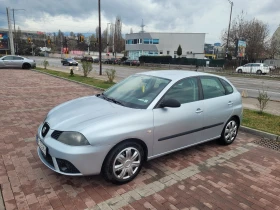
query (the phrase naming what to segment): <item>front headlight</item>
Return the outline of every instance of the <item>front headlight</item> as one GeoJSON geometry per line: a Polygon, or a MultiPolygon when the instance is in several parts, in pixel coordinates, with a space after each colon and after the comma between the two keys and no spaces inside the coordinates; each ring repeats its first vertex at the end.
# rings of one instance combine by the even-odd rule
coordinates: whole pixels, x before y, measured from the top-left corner
{"type": "Polygon", "coordinates": [[[79,146],[90,145],[86,138],[80,133],[76,132],[62,132],[62,135],[61,133],[57,140],[65,144],[73,146],[79,146]]]}

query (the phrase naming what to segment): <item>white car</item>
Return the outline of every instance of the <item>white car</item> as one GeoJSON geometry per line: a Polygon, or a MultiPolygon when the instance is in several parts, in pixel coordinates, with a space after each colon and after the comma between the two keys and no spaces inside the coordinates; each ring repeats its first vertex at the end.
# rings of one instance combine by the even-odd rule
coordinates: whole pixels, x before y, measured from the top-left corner
{"type": "Polygon", "coordinates": [[[249,63],[242,66],[238,66],[240,67],[236,68],[236,72],[241,73],[255,73],[261,75],[261,74],[265,74],[270,72],[270,69],[268,65],[263,63],[249,63]]]}

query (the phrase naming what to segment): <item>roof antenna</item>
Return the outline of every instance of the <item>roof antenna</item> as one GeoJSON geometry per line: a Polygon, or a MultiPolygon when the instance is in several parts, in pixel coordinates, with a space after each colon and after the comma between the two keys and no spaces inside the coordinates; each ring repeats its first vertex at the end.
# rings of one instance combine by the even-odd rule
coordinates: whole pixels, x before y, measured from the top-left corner
{"type": "Polygon", "coordinates": [[[142,18],[142,24],[140,25],[142,30],[140,31],[141,33],[145,32],[144,29],[145,26],[142,18]]]}

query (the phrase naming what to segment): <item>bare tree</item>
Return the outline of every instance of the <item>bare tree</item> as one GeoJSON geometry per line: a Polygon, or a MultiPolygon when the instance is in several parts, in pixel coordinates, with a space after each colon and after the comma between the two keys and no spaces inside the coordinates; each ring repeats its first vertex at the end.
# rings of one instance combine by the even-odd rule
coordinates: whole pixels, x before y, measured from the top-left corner
{"type": "MultiPolygon", "coordinates": [[[[232,27],[230,31],[229,38],[229,52],[233,55],[235,55],[236,44],[237,40],[245,40],[247,45],[246,48],[246,57],[251,61],[253,61],[264,56],[265,48],[265,39],[266,41],[269,33],[268,26],[268,25],[259,20],[255,19],[250,20],[246,20],[244,16],[244,12],[241,13],[241,14],[236,17],[233,21],[232,27]]],[[[224,29],[223,33],[222,34],[222,40],[225,44],[226,43],[227,39],[227,29],[224,29]]]]}
{"type": "Polygon", "coordinates": [[[123,38],[122,35],[122,21],[120,16],[118,16],[116,17],[115,26],[115,31],[114,36],[115,36],[114,40],[115,46],[115,52],[121,52],[123,51],[125,47],[125,43],[123,38]]]}

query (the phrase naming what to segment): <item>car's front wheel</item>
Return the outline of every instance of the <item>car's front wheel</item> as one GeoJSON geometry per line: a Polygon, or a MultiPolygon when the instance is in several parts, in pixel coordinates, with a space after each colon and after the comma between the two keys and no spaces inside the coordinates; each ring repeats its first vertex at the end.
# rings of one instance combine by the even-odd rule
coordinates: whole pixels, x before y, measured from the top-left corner
{"type": "Polygon", "coordinates": [[[238,73],[242,73],[242,69],[238,69],[238,73]]]}
{"type": "Polygon", "coordinates": [[[123,184],[128,182],[132,180],[137,176],[141,169],[144,159],[144,151],[142,147],[142,146],[135,142],[125,142],[118,145],[110,151],[103,165],[102,172],[104,176],[105,179],[113,183],[118,184],[123,184]]]}
{"type": "Polygon", "coordinates": [[[237,135],[239,126],[239,123],[236,117],[233,117],[227,122],[222,132],[221,136],[219,140],[219,143],[226,145],[228,145],[232,143],[235,139],[237,135]]]}

